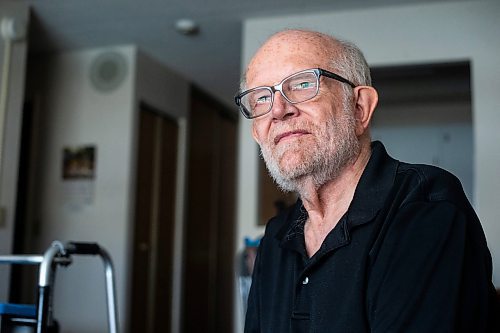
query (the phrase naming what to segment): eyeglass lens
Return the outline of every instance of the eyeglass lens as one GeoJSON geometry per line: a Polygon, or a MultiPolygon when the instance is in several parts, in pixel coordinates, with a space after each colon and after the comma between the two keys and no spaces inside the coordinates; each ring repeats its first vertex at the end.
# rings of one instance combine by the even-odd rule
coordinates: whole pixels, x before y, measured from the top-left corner
{"type": "MultiPolygon", "coordinates": [[[[280,89],[279,85],[274,88],[279,91],[290,103],[298,103],[306,101],[316,96],[319,84],[317,75],[313,72],[304,72],[293,75],[285,79],[282,83],[280,89]]],[[[241,103],[249,114],[250,117],[256,117],[264,114],[271,110],[273,99],[273,92],[271,87],[262,87],[249,92],[241,97],[241,103]]]]}

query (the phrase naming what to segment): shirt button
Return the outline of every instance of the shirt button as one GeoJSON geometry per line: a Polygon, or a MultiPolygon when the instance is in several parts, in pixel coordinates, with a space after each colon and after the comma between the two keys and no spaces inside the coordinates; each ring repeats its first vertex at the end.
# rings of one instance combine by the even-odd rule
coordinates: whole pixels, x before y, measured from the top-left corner
{"type": "Polygon", "coordinates": [[[307,285],[309,283],[309,279],[310,278],[306,277],[305,278],[302,282],[303,285],[307,285]]]}

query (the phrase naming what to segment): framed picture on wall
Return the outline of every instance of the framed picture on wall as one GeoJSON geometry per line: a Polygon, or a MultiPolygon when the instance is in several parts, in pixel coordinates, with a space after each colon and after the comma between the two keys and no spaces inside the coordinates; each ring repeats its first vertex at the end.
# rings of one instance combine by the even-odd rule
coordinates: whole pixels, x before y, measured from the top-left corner
{"type": "Polygon", "coordinates": [[[95,159],[96,147],[93,145],[84,145],[86,146],[68,147],[63,147],[63,155],[62,176],[64,180],[79,179],[88,179],[90,180],[95,178],[95,159]]]}

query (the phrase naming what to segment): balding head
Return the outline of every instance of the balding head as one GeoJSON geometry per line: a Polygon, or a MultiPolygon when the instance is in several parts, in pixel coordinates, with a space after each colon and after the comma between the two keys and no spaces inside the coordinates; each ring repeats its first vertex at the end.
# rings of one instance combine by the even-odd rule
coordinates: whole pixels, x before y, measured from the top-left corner
{"type": "Polygon", "coordinates": [[[301,64],[306,68],[321,67],[339,74],[358,85],[371,85],[371,80],[369,68],[361,51],[353,44],[349,42],[340,40],[332,36],[320,32],[304,30],[283,30],[271,36],[259,49],[251,60],[247,68],[246,74],[242,83],[244,87],[249,87],[249,83],[253,82],[256,76],[258,76],[269,67],[276,68],[276,66],[285,67],[288,62],[297,62],[301,64]]]}
{"type": "Polygon", "coordinates": [[[335,57],[341,47],[339,41],[332,37],[318,32],[302,30],[284,30],[273,35],[266,41],[256,53],[249,64],[248,69],[262,61],[269,61],[269,57],[271,57],[283,48],[294,54],[307,52],[310,59],[315,59],[328,62],[335,57]]]}

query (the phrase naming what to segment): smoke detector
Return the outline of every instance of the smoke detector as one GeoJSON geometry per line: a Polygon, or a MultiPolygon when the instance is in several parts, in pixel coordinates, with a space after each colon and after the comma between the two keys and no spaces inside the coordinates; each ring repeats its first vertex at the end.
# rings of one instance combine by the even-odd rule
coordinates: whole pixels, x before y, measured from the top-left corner
{"type": "Polygon", "coordinates": [[[175,27],[176,31],[182,34],[192,36],[198,34],[199,30],[199,25],[194,21],[195,20],[183,18],[185,19],[180,19],[175,22],[175,27]]]}

